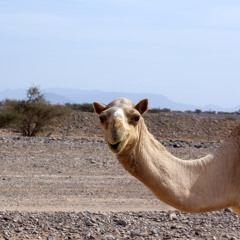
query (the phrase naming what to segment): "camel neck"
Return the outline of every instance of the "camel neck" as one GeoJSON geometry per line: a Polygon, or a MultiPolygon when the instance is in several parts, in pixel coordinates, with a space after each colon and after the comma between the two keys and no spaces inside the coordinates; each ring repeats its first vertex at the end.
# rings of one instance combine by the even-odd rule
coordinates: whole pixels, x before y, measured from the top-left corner
{"type": "Polygon", "coordinates": [[[127,154],[122,154],[118,156],[118,160],[124,167],[129,172],[143,183],[162,201],[178,209],[189,212],[202,212],[221,208],[225,207],[224,203],[218,198],[219,194],[227,194],[227,189],[222,187],[218,184],[219,180],[219,177],[223,178],[227,177],[221,172],[216,174],[217,164],[219,164],[212,154],[203,158],[194,160],[182,160],[174,156],[149,133],[143,120],[139,129],[139,138],[133,150],[127,154]]]}

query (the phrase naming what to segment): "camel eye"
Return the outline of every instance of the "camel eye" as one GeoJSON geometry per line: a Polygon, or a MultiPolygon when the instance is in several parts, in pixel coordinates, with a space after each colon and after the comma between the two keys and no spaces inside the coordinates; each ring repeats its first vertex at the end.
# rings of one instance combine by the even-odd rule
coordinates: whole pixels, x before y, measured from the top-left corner
{"type": "Polygon", "coordinates": [[[102,116],[99,117],[101,123],[105,122],[104,121],[104,117],[102,116]]]}
{"type": "Polygon", "coordinates": [[[134,119],[135,122],[138,122],[140,118],[140,116],[135,116],[134,119]]]}

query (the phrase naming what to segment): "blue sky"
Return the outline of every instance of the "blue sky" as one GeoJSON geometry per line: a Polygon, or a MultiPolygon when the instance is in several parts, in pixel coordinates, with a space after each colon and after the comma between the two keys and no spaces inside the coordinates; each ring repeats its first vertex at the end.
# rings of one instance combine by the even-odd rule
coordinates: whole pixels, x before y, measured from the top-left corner
{"type": "Polygon", "coordinates": [[[58,87],[67,88],[76,88],[86,90],[99,90],[121,92],[159,93],[177,102],[201,105],[216,104],[225,107],[232,107],[240,105],[240,1],[223,0],[171,0],[167,1],[157,0],[36,0],[0,0],[0,91],[9,88],[27,88],[33,85],[37,85],[42,89],[58,87]]]}

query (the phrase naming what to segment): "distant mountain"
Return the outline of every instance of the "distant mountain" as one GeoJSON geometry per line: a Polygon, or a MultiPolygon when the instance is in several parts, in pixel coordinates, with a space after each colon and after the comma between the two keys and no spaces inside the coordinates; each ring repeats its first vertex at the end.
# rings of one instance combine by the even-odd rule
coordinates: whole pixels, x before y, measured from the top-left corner
{"type": "MultiPolygon", "coordinates": [[[[188,104],[179,103],[175,102],[160,94],[142,93],[135,93],[113,92],[106,92],[97,90],[89,91],[75,89],[52,88],[50,89],[45,89],[43,92],[47,100],[54,104],[57,103],[61,104],[68,103],[91,103],[97,101],[107,104],[114,99],[120,97],[125,97],[130,99],[136,103],[140,100],[144,98],[149,98],[149,108],[159,108],[161,109],[166,108],[174,110],[184,111],[189,110],[193,111],[197,109],[201,109],[202,111],[206,111],[210,110],[213,111],[234,112],[240,110],[240,105],[233,108],[226,109],[215,105],[199,106],[188,104]]],[[[26,99],[26,89],[7,89],[0,92],[0,100],[9,99],[14,99],[18,100],[22,99],[26,99]]]]}
{"type": "Polygon", "coordinates": [[[235,112],[240,110],[240,105],[237,106],[232,108],[223,108],[216,105],[214,105],[210,104],[205,106],[201,108],[199,108],[203,111],[209,111],[224,112],[235,112]]]}
{"type": "MultiPolygon", "coordinates": [[[[70,103],[93,103],[91,102],[98,101],[106,104],[108,103],[114,99],[121,97],[125,97],[131,99],[132,101],[136,103],[140,100],[144,98],[148,98],[149,100],[150,108],[169,108],[173,110],[196,109],[194,106],[183,104],[176,103],[170,100],[166,97],[162,95],[158,94],[136,93],[111,92],[105,92],[97,90],[91,91],[86,91],[74,89],[61,89],[55,88],[57,89],[49,89],[45,91],[47,99],[48,97],[50,92],[54,92],[55,94],[59,96],[59,99],[60,100],[60,96],[68,98],[70,103]]],[[[61,102],[59,101],[60,104],[61,102]]]]}

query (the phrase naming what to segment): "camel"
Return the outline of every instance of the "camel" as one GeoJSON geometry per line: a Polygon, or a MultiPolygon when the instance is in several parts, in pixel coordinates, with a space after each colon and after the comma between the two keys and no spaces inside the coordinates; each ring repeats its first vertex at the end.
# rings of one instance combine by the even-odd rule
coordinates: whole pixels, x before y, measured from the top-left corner
{"type": "Polygon", "coordinates": [[[125,98],[119,98],[106,105],[94,101],[93,106],[95,111],[99,117],[103,131],[104,137],[110,149],[116,156],[121,165],[132,175],[144,184],[162,201],[180,211],[191,213],[199,213],[219,210],[226,208],[231,208],[240,217],[240,125],[235,128],[232,132],[215,152],[199,159],[185,160],[180,159],[174,156],[158,141],[153,136],[148,130],[146,126],[142,115],[148,110],[148,99],[143,99],[136,105],[131,101],[125,98]]]}

